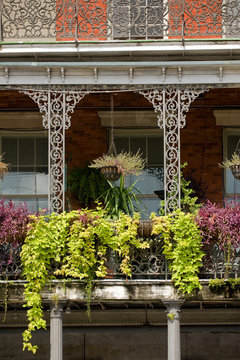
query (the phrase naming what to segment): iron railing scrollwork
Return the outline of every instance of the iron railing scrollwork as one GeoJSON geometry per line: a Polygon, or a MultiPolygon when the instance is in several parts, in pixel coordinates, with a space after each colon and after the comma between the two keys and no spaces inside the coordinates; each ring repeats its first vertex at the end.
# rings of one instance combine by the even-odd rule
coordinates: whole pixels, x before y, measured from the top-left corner
{"type": "Polygon", "coordinates": [[[106,41],[110,40],[159,39],[197,39],[240,38],[240,0],[163,0],[0,0],[0,12],[2,23],[2,35],[4,41],[15,40],[21,40],[42,41],[46,40],[59,41],[76,41],[93,40],[106,41]]]}
{"type": "MultiPolygon", "coordinates": [[[[132,272],[132,279],[156,279],[167,280],[171,279],[171,274],[165,257],[163,251],[162,241],[158,239],[150,239],[150,248],[141,250],[141,249],[134,250],[131,254],[132,272]]],[[[231,256],[230,263],[226,264],[226,253],[225,256],[216,242],[212,247],[204,248],[205,255],[202,262],[202,266],[199,273],[199,279],[205,279],[224,278],[227,271],[228,277],[233,278],[240,277],[240,252],[234,251],[231,256]]],[[[22,279],[22,267],[20,258],[21,244],[14,244],[4,244],[0,246],[0,279],[22,279]]],[[[123,276],[119,270],[119,263],[117,253],[109,252],[108,257],[108,267],[110,271],[109,275],[114,278],[118,278],[123,276]]],[[[59,268],[60,264],[54,263],[52,266],[52,273],[59,268]]]]}

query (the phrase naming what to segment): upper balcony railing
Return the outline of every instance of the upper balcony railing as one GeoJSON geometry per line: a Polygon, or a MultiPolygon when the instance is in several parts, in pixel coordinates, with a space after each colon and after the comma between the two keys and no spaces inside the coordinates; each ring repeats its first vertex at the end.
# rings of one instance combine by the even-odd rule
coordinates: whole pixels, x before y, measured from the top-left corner
{"type": "Polygon", "coordinates": [[[240,39],[240,0],[119,0],[3,0],[0,6],[1,16],[1,36],[3,42],[26,41],[99,41],[122,40],[150,40],[213,39],[240,39]]]}

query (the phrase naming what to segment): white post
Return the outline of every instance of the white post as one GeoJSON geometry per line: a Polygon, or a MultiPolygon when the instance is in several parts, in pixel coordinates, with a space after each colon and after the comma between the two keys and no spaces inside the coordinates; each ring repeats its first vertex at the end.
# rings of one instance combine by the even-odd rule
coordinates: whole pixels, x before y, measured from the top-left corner
{"type": "Polygon", "coordinates": [[[61,306],[57,305],[58,306],[53,306],[50,313],[50,360],[62,360],[63,358],[63,351],[62,330],[62,310],[61,306]]]}
{"type": "Polygon", "coordinates": [[[181,360],[181,352],[180,331],[180,313],[181,305],[182,305],[184,301],[180,300],[173,300],[169,301],[163,301],[163,302],[167,309],[166,314],[167,312],[168,326],[168,360],[181,360]]]}

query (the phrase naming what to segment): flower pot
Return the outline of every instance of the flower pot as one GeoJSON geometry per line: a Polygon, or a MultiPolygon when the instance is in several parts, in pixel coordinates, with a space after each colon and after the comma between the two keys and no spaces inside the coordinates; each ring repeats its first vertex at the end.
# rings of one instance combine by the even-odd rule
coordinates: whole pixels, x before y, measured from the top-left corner
{"type": "Polygon", "coordinates": [[[100,171],[107,180],[112,181],[116,181],[120,178],[121,174],[117,166],[104,166],[106,167],[102,167],[100,171]]]}
{"type": "Polygon", "coordinates": [[[138,236],[142,238],[148,238],[152,236],[152,232],[153,224],[152,220],[141,220],[139,221],[138,232],[138,236]]]}
{"type": "Polygon", "coordinates": [[[240,180],[240,164],[236,164],[238,165],[231,165],[230,168],[234,177],[239,180],[240,180]]]}

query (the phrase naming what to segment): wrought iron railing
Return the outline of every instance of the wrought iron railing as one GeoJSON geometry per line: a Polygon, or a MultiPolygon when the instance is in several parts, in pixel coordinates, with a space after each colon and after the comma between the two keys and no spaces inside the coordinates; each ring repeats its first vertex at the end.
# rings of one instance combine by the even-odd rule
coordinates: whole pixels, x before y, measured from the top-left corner
{"type": "Polygon", "coordinates": [[[203,39],[240,38],[240,0],[117,0],[3,0],[0,5],[1,19],[2,40],[7,42],[16,40],[29,41],[74,41],[97,40],[101,41],[118,40],[127,40],[156,39],[161,40],[180,39],[203,39]]]}
{"type": "MultiPolygon", "coordinates": [[[[157,239],[150,239],[150,248],[142,250],[136,250],[132,255],[132,275],[133,279],[156,279],[167,280],[171,279],[171,274],[165,257],[163,253],[162,242],[157,239]]],[[[233,278],[240,277],[240,251],[232,252],[231,260],[226,264],[226,257],[216,244],[205,250],[206,255],[204,256],[202,266],[199,273],[199,278],[201,279],[224,278],[228,273],[228,276],[233,278]]],[[[0,279],[4,279],[13,280],[22,279],[22,268],[20,258],[21,245],[16,245],[14,246],[5,244],[0,246],[0,279]]],[[[117,254],[110,252],[108,258],[108,277],[115,278],[117,279],[123,276],[119,270],[119,263],[117,254]]],[[[57,269],[59,264],[53,264],[53,271],[57,269]]]]}

